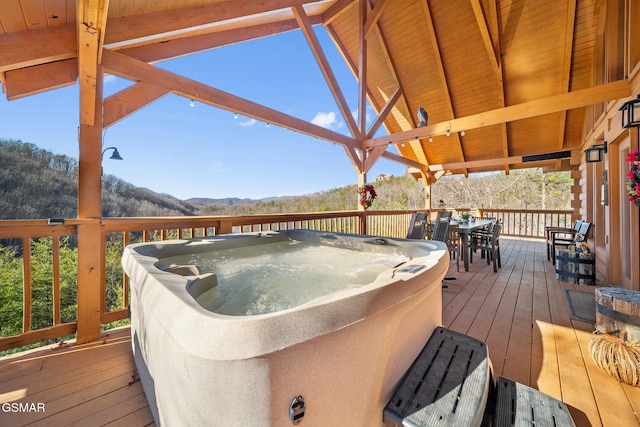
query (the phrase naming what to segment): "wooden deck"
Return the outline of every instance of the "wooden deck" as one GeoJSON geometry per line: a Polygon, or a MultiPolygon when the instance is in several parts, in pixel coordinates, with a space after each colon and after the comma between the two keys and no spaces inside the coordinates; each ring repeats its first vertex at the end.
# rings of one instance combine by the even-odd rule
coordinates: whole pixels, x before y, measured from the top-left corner
{"type": "MultiPolygon", "coordinates": [[[[497,274],[480,258],[475,259],[469,272],[456,272],[454,261],[449,275],[458,279],[447,282],[448,288],[443,290],[443,320],[444,326],[486,341],[496,374],[536,388],[562,400],[569,406],[577,426],[640,426],[640,389],[622,384],[600,371],[592,362],[586,348],[592,335],[593,325],[569,319],[561,289],[570,288],[593,293],[594,287],[570,285],[556,280],[552,264],[546,260],[545,244],[539,241],[502,238],[502,268],[497,274]]],[[[129,327],[106,332],[102,341],[79,346],[69,344],[34,350],[0,359],[0,426],[40,425],[143,426],[154,424],[140,383],[136,377],[132,356],[129,327]],[[44,404],[44,412],[8,412],[7,402],[34,403],[29,409],[39,410],[38,404],[44,404]]]]}

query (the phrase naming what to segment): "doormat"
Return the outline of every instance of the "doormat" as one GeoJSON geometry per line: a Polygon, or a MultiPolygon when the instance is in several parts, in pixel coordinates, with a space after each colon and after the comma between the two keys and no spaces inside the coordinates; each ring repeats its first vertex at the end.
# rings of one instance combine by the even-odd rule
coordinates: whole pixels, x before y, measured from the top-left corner
{"type": "Polygon", "coordinates": [[[571,319],[593,324],[596,324],[596,312],[595,295],[590,292],[586,292],[564,289],[564,297],[568,313],[571,319]]]}

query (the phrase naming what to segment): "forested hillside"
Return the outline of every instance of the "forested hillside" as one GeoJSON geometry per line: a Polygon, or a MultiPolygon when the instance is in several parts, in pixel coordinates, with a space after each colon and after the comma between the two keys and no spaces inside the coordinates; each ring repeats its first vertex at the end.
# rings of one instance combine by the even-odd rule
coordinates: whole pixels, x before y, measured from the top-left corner
{"type": "MultiPolygon", "coordinates": [[[[498,173],[477,175],[467,178],[460,176],[445,176],[432,186],[432,206],[448,208],[537,209],[569,209],[571,201],[570,188],[573,182],[568,172],[554,173],[543,173],[541,169],[529,169],[518,171],[513,171],[508,175],[498,173]]],[[[225,204],[216,204],[202,207],[200,214],[207,215],[235,215],[332,211],[357,209],[358,198],[358,187],[353,185],[301,196],[261,202],[229,205],[225,204]]],[[[383,210],[424,209],[426,190],[422,182],[418,182],[408,175],[381,180],[373,183],[378,196],[370,209],[383,210]]]]}
{"type": "MultiPolygon", "coordinates": [[[[40,149],[33,144],[0,139],[0,219],[34,219],[54,217],[72,218],[77,216],[77,185],[78,163],[75,159],[40,149]]],[[[359,199],[357,186],[353,185],[301,196],[270,198],[258,200],[233,198],[217,199],[198,198],[182,201],[174,197],[134,186],[112,175],[105,175],[103,179],[103,217],[195,215],[234,215],[355,210],[359,199]]],[[[432,186],[432,207],[453,208],[536,209],[569,209],[571,200],[570,189],[572,181],[568,172],[556,173],[543,173],[541,169],[526,169],[509,173],[478,174],[467,178],[460,176],[445,176],[432,186]]],[[[370,209],[385,210],[424,209],[425,187],[409,176],[398,176],[374,182],[378,196],[370,209]]]]}
{"type": "MultiPolygon", "coordinates": [[[[33,144],[17,141],[0,139],[0,219],[36,219],[53,217],[72,218],[77,217],[77,189],[78,163],[76,159],[63,155],[59,155],[39,148],[33,144]]],[[[112,175],[105,175],[103,179],[103,217],[140,216],[193,215],[197,209],[191,205],[170,196],[158,194],[144,188],[136,187],[112,175]]]]}

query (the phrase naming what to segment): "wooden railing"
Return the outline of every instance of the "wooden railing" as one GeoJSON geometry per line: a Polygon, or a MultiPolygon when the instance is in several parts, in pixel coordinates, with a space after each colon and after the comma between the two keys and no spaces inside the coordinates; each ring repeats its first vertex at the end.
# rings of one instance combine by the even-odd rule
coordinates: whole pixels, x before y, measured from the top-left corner
{"type": "MultiPolygon", "coordinates": [[[[119,261],[124,246],[132,243],[207,236],[231,233],[295,229],[307,229],[402,238],[406,236],[411,214],[422,210],[402,211],[349,211],[269,215],[202,217],[105,218],[98,220],[101,233],[101,252],[100,314],[98,322],[103,325],[128,318],[128,278],[123,274],[119,261]]],[[[0,221],[0,251],[13,250],[22,267],[22,332],[11,336],[0,337],[0,351],[75,334],[79,327],[77,318],[70,319],[59,314],[65,310],[61,305],[61,239],[64,239],[65,263],[70,250],[75,252],[77,266],[77,237],[82,227],[94,226],[96,220],[72,219],[62,223],[50,223],[46,220],[0,221]],[[44,297],[51,305],[49,310],[51,317],[46,326],[34,328],[32,324],[33,308],[36,304],[42,305],[43,301],[33,301],[34,263],[31,248],[43,239],[49,239],[51,247],[47,262],[50,276],[50,295],[44,297]]],[[[506,235],[544,238],[544,225],[570,225],[570,211],[535,211],[481,210],[481,216],[502,219],[506,235]]],[[[64,277],[64,287],[70,287],[69,281],[82,281],[77,277],[64,277]]],[[[6,278],[0,277],[0,283],[4,283],[6,278]]],[[[84,299],[79,298],[78,304],[82,304],[84,299]]],[[[78,290],[84,284],[77,283],[78,290]]],[[[64,270],[68,273],[68,265],[64,270]]]]}
{"type": "Polygon", "coordinates": [[[569,210],[512,210],[496,209],[492,210],[486,209],[480,209],[480,213],[483,218],[494,218],[503,222],[502,234],[508,236],[538,238],[546,238],[545,232],[545,228],[549,226],[560,227],[571,227],[573,221],[572,218],[573,211],[569,210]]]}

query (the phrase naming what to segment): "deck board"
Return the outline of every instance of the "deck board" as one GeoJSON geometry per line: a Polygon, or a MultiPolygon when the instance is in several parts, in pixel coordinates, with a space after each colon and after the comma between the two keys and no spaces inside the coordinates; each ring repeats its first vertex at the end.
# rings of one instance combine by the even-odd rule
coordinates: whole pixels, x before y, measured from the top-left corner
{"type": "MultiPolygon", "coordinates": [[[[502,238],[502,267],[496,274],[477,253],[468,272],[457,272],[453,260],[448,275],[454,278],[443,291],[443,326],[487,342],[495,373],[540,390],[562,400],[568,405],[577,426],[640,426],[640,389],[620,383],[598,369],[591,360],[587,348],[594,326],[569,319],[563,298],[563,288],[593,292],[595,287],[568,284],[556,281],[554,266],[546,259],[545,242],[502,238]]],[[[130,329],[125,327],[106,332],[101,341],[77,346],[72,343],[32,350],[0,359],[0,402],[43,402],[46,406],[46,413],[17,414],[0,412],[0,426],[42,425],[74,425],[144,426],[153,425],[153,419],[135,372],[131,348],[130,329]]]]}

